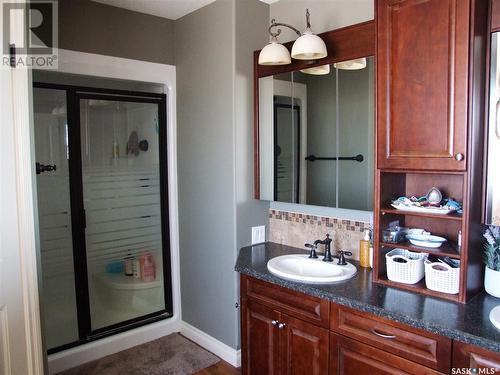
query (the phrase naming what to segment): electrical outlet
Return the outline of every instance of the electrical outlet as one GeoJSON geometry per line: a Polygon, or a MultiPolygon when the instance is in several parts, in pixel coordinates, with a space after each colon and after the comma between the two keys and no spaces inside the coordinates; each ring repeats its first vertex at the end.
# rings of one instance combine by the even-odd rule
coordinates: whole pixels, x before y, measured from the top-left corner
{"type": "Polygon", "coordinates": [[[252,245],[261,243],[265,242],[265,226],[255,226],[257,227],[252,227],[252,245]]]}

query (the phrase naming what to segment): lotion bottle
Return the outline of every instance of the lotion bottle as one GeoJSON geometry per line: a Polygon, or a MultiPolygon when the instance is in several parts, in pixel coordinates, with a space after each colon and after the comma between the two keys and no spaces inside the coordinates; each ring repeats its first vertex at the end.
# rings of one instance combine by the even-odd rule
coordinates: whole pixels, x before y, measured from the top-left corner
{"type": "Polygon", "coordinates": [[[363,240],[360,241],[360,245],[359,249],[360,249],[359,255],[360,259],[360,266],[365,268],[369,268],[370,266],[370,239],[369,230],[365,230],[363,240]]]}

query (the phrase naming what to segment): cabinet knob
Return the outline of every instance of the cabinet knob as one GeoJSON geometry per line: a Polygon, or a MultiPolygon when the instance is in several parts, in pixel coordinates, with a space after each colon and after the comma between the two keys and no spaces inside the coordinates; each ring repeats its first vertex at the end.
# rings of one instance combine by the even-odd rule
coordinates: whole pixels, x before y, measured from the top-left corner
{"type": "Polygon", "coordinates": [[[455,159],[458,161],[460,161],[464,160],[464,155],[462,153],[458,153],[455,155],[455,159]]]}
{"type": "Polygon", "coordinates": [[[279,329],[283,329],[286,325],[285,323],[279,323],[278,327],[279,329]]]}
{"type": "Polygon", "coordinates": [[[271,323],[274,327],[275,326],[278,324],[278,321],[276,320],[272,320],[271,323]]]}

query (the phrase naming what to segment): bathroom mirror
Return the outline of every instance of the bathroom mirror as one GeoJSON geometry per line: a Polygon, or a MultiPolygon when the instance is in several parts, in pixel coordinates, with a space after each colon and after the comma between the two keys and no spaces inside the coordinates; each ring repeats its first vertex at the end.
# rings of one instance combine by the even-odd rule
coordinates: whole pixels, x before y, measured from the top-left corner
{"type": "MultiPolygon", "coordinates": [[[[255,198],[263,200],[366,211],[372,211],[373,201],[375,90],[374,54],[375,50],[375,24],[371,21],[319,34],[325,42],[329,52],[327,58],[312,61],[294,60],[289,65],[273,66],[262,66],[257,63],[258,51],[254,53],[255,63],[255,144],[254,148],[255,172],[255,198]]],[[[286,47],[290,48],[291,44],[287,42],[286,47]]]]}
{"type": "Polygon", "coordinates": [[[374,137],[374,57],[365,57],[350,61],[259,78],[259,107],[261,179],[260,183],[261,199],[283,202],[324,206],[368,211],[372,209],[373,201],[374,137]]]}
{"type": "Polygon", "coordinates": [[[485,223],[488,224],[500,226],[500,171],[498,167],[500,160],[500,53],[500,39],[499,32],[491,34],[490,71],[489,104],[489,122],[487,128],[487,155],[486,160],[487,164],[486,171],[486,196],[485,223]]]}

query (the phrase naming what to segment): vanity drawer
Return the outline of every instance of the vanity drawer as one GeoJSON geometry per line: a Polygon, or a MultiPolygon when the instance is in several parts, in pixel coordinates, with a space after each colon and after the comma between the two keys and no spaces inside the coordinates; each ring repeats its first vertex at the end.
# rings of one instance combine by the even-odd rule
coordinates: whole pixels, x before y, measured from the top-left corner
{"type": "Polygon", "coordinates": [[[338,305],[332,303],[330,325],[332,330],[343,335],[357,340],[431,368],[448,373],[450,368],[451,346],[451,339],[447,338],[414,328],[369,314],[338,305]]]}
{"type": "Polygon", "coordinates": [[[329,328],[329,302],[316,297],[311,296],[285,288],[266,282],[242,275],[240,285],[242,298],[247,298],[263,304],[289,315],[326,328],[329,328]]]}

